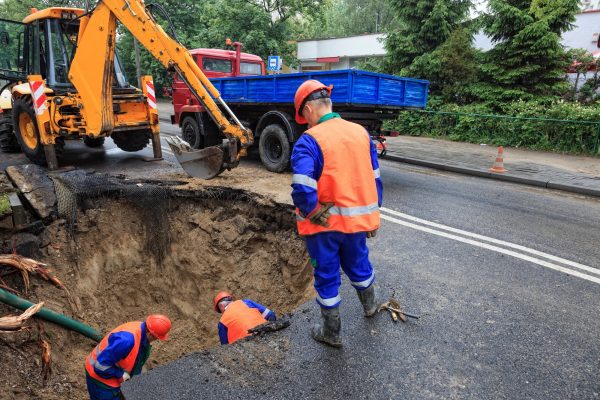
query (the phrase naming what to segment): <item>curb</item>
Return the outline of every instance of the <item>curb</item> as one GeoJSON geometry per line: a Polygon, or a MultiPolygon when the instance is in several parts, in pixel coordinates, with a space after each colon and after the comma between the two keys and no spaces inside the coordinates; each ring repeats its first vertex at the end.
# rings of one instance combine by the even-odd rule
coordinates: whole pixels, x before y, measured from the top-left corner
{"type": "Polygon", "coordinates": [[[381,160],[389,160],[427,167],[451,172],[480,177],[533,186],[592,196],[600,197],[600,189],[596,189],[573,185],[555,183],[545,180],[534,179],[510,175],[505,175],[489,172],[489,171],[463,167],[459,167],[451,165],[396,155],[392,155],[388,153],[381,160]]]}

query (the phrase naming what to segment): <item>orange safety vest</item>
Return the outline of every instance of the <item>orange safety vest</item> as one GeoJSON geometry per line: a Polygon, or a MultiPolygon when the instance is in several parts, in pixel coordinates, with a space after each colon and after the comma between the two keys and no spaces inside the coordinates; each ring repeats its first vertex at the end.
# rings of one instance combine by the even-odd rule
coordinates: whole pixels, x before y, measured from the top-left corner
{"type": "Polygon", "coordinates": [[[228,340],[229,344],[248,336],[249,336],[248,330],[267,322],[258,309],[249,307],[240,299],[229,304],[223,313],[220,321],[227,329],[228,340]]]}
{"type": "MultiPolygon", "coordinates": [[[[322,153],[324,165],[320,178],[316,181],[317,196],[320,203],[333,202],[334,206],[329,211],[331,215],[328,220],[329,227],[313,224],[308,218],[304,218],[296,208],[296,217],[299,234],[305,236],[327,231],[335,231],[345,233],[352,233],[372,231],[380,227],[380,219],[377,190],[375,180],[376,176],[371,164],[370,147],[370,138],[362,126],[339,118],[333,118],[311,128],[306,133],[315,139],[322,153]]],[[[294,181],[314,186],[315,182],[312,178],[301,175],[294,175],[294,181]]]]}
{"type": "MultiPolygon", "coordinates": [[[[107,379],[98,375],[93,368],[95,364],[98,368],[97,358],[102,351],[108,346],[108,339],[110,334],[123,331],[132,333],[134,337],[134,345],[131,351],[125,358],[118,361],[117,366],[126,371],[131,375],[140,349],[142,334],[141,326],[143,322],[135,321],[123,324],[114,329],[107,335],[101,341],[91,352],[86,359],[86,370],[92,378],[110,387],[119,388],[122,382],[122,379],[112,378],[107,379]]],[[[100,369],[106,366],[100,365],[100,369]]]]}

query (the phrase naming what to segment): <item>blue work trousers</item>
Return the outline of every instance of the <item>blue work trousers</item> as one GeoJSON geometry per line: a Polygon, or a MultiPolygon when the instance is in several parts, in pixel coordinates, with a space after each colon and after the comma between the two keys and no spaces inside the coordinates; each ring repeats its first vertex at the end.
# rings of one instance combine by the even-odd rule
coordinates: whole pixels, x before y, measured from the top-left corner
{"type": "Polygon", "coordinates": [[[320,306],[326,308],[338,307],[341,301],[339,290],[341,284],[340,267],[348,277],[352,285],[358,290],[367,289],[373,282],[375,277],[372,265],[368,257],[368,248],[366,244],[366,232],[348,234],[337,232],[324,232],[305,237],[307,249],[314,267],[314,285],[317,292],[317,301],[320,306]]]}
{"type": "Polygon", "coordinates": [[[120,388],[111,388],[105,387],[101,384],[92,378],[86,373],[86,381],[88,392],[90,396],[90,400],[119,400],[123,399],[120,388]]]}

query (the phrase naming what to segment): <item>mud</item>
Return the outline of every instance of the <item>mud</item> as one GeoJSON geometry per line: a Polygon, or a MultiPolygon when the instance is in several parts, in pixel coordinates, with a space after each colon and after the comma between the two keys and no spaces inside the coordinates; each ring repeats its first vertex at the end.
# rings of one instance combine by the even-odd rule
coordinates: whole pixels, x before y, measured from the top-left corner
{"type": "MultiPolygon", "coordinates": [[[[209,187],[177,192],[169,201],[168,209],[154,210],[168,219],[169,239],[164,258],[159,261],[147,247],[154,245],[154,236],[145,223],[139,208],[123,200],[94,200],[86,204],[86,210],[79,213],[76,227],[72,237],[64,220],[56,221],[46,228],[42,261],[48,263],[69,289],[74,301],[69,301],[65,292],[34,277],[30,301],[44,300],[47,307],[78,318],[102,332],[106,332],[125,321],[143,319],[148,313],[164,313],[172,319],[173,327],[168,341],[155,344],[148,364],[149,368],[218,344],[217,324],[219,316],[212,310],[212,298],[219,290],[230,290],[240,298],[251,298],[275,310],[278,315],[290,312],[313,296],[312,275],[302,241],[295,233],[291,207],[243,191],[209,187]]],[[[83,360],[94,345],[93,341],[48,323],[43,324],[44,334],[52,345],[53,375],[46,383],[42,383],[37,340],[39,333],[35,323],[31,322],[29,331],[15,334],[0,334],[0,362],[3,367],[0,375],[1,399],[86,399],[83,360]]],[[[18,287],[18,276],[12,276],[11,284],[18,287]]]]}

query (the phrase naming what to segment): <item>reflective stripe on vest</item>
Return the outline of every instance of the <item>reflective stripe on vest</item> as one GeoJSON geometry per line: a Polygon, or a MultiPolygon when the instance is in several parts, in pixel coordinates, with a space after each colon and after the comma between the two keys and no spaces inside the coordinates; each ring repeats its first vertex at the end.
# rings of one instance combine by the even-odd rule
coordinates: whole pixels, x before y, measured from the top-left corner
{"type": "Polygon", "coordinates": [[[116,365],[120,368],[126,371],[131,375],[133,369],[140,349],[141,344],[142,332],[141,328],[142,322],[138,321],[134,321],[123,324],[114,329],[107,335],[101,341],[91,352],[86,359],[86,370],[93,379],[111,387],[118,388],[121,384],[120,380],[116,378],[103,378],[96,373],[94,367],[101,371],[105,371],[114,366],[111,365],[104,365],[98,362],[97,358],[108,345],[108,338],[112,333],[121,332],[128,332],[134,335],[134,345],[131,351],[125,358],[118,361],[116,365]]]}
{"type": "Polygon", "coordinates": [[[220,321],[227,329],[228,339],[228,343],[230,344],[245,337],[249,336],[248,330],[267,322],[258,309],[249,307],[240,299],[229,304],[223,314],[220,321]]]}
{"type": "MultiPolygon", "coordinates": [[[[330,216],[328,220],[329,228],[314,224],[308,219],[301,216],[299,210],[295,210],[299,235],[311,235],[326,231],[336,231],[344,233],[353,233],[371,231],[379,228],[380,221],[377,190],[375,181],[380,175],[379,169],[373,171],[370,149],[371,141],[369,136],[362,126],[338,118],[334,118],[317,125],[305,132],[314,138],[320,149],[323,156],[323,170],[316,184],[318,201],[322,203],[333,202],[334,206],[329,210],[330,216]]],[[[315,188],[314,179],[305,175],[295,174],[292,182],[315,188]]]]}

